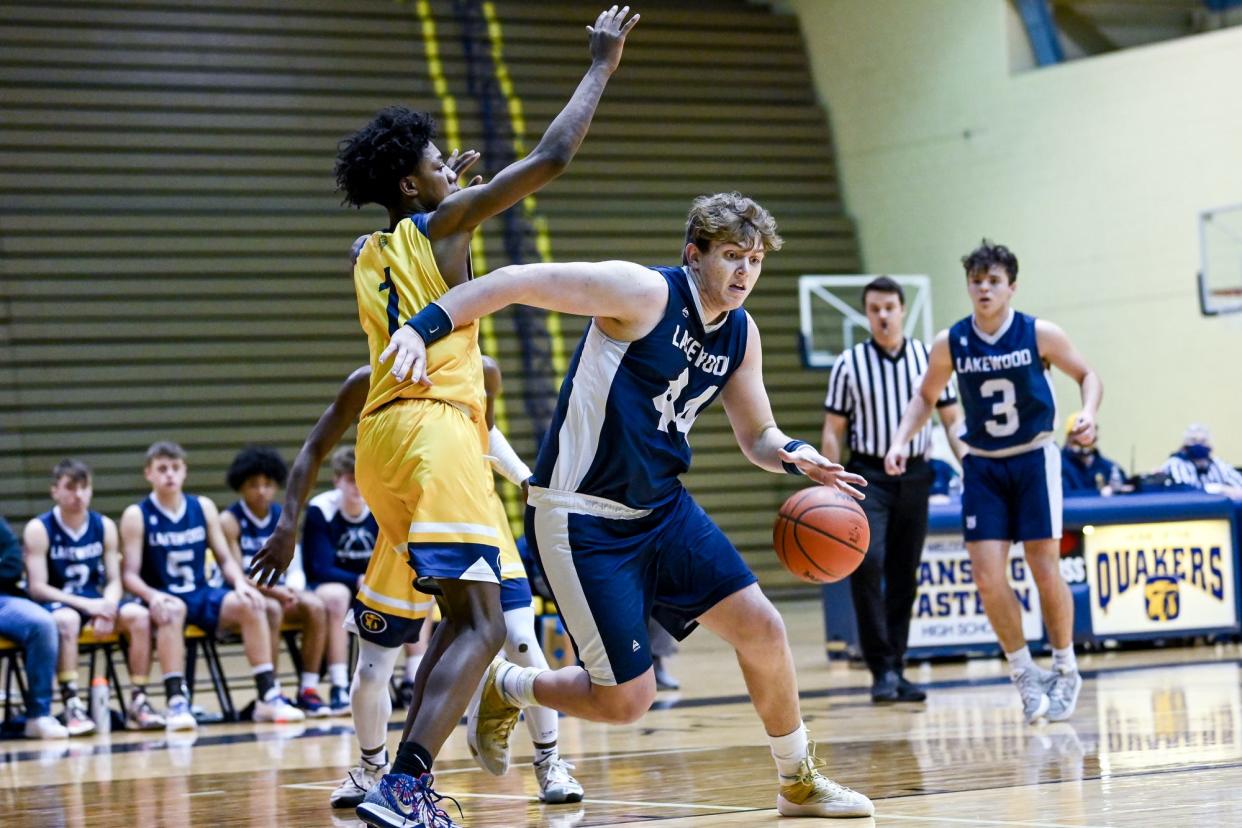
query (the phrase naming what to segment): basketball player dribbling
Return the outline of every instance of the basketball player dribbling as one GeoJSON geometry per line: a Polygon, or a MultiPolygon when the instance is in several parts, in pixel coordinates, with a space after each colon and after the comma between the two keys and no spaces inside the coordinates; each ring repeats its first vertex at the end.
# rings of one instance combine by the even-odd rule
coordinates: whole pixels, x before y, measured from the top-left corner
{"type": "Polygon", "coordinates": [[[592,62],[572,96],[528,155],[499,171],[490,181],[461,189],[456,180],[464,168],[456,150],[446,159],[435,145],[431,116],[399,107],[383,110],[366,126],[341,143],[335,170],[339,188],[351,205],[378,204],[387,209],[388,226],[361,239],[353,272],[360,322],[367,336],[373,374],[357,434],[356,480],[385,537],[401,544],[420,579],[433,578],[442,595],[443,622],[434,634],[417,680],[425,680],[420,703],[411,707],[393,766],[357,808],[358,817],[371,826],[452,825],[432,787],[432,761],[458,722],[475,688],[506,637],[500,597],[500,552],[491,469],[484,457],[488,441],[477,325],[451,333],[430,370],[436,386],[404,382],[378,367],[378,356],[400,324],[453,286],[471,280],[470,243],[476,227],[532,194],[565,170],[583,141],[606,84],[619,65],[626,37],[639,18],[613,5],[587,27],[592,62]]]}
{"type": "Polygon", "coordinates": [[[989,620],[1004,651],[1028,722],[1068,720],[1074,711],[1081,686],[1072,644],[1073,608],[1071,593],[1059,569],[1062,516],[1060,453],[1053,440],[1056,412],[1048,364],[1056,366],[1079,384],[1083,407],[1070,434],[1091,442],[1103,384],[1060,327],[1011,309],[1018,271],[1018,260],[1006,247],[986,241],[962,260],[974,313],[937,335],[930,351],[927,372],[905,412],[884,462],[889,474],[901,474],[907,461],[901,450],[928,419],[937,398],[955,371],[965,418],[962,503],[963,529],[974,577],[989,620]],[[1022,541],[1026,562],[1037,584],[1045,628],[1053,651],[1053,670],[1050,674],[1034,664],[1022,630],[1020,607],[1007,578],[1010,542],[1022,541]]]}
{"type": "Polygon", "coordinates": [[[508,738],[522,708],[539,705],[596,722],[631,723],[648,711],[656,692],[646,621],[653,616],[676,638],[685,638],[700,622],[734,647],[754,706],[767,732],[779,777],[778,809],[783,816],[869,816],[875,811],[868,797],[826,779],[801,719],[795,671],[781,616],[764,595],[738,552],[679,482],[691,459],[687,435],[701,410],[720,395],[740,447],[750,462],[770,472],[799,474],[862,498],[852,485],[866,482],[777,428],[763,382],[759,331],[741,305],[757,283],[765,254],[782,246],[774,221],[759,204],[734,192],[697,198],[688,217],[682,267],[645,267],[629,262],[538,264],[502,268],[480,281],[455,287],[396,331],[380,362],[395,354],[393,374],[428,383],[426,344],[515,302],[593,318],[574,356],[529,488],[526,538],[542,567],[584,667],[541,670],[498,660],[490,668],[480,701],[468,715],[468,742],[486,771],[504,773],[508,764],[508,738]]]}

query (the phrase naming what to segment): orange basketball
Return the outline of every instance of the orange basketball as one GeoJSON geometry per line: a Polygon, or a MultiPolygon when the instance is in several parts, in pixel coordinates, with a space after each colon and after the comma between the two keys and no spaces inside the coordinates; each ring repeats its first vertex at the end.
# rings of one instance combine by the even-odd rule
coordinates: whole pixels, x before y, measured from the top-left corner
{"type": "Polygon", "coordinates": [[[774,526],[774,547],[779,558],[788,571],[800,579],[812,583],[832,583],[847,577],[859,566],[869,546],[870,528],[865,514],[857,501],[834,487],[818,485],[794,493],[782,505],[774,526]]]}

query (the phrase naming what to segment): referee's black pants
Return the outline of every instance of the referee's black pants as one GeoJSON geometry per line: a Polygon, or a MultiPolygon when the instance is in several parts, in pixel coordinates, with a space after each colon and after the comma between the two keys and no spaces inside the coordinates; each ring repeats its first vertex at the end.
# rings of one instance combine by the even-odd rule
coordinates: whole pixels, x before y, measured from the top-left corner
{"type": "Polygon", "coordinates": [[[863,658],[874,676],[878,677],[887,671],[902,673],[909,632],[911,613],[917,592],[917,572],[927,532],[928,520],[928,503],[933,472],[929,464],[921,458],[910,458],[905,475],[892,477],[884,471],[882,458],[854,455],[847,466],[849,471],[862,475],[868,481],[862,506],[870,525],[870,545],[861,565],[849,578],[863,658]]]}

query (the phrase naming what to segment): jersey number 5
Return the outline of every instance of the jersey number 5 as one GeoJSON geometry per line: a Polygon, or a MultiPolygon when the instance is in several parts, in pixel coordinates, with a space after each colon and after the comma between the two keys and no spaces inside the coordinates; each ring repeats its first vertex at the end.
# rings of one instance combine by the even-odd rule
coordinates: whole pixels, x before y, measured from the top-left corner
{"type": "Polygon", "coordinates": [[[168,578],[168,591],[177,594],[193,591],[196,585],[195,573],[191,563],[195,554],[194,550],[174,550],[168,552],[166,556],[166,574],[168,578]]]}
{"type": "Polygon", "coordinates": [[[1012,381],[1007,379],[991,379],[980,385],[980,396],[990,399],[998,395],[1000,399],[992,405],[992,418],[985,422],[985,429],[991,437],[1005,437],[1013,434],[1019,429],[1019,418],[1016,403],[1015,387],[1012,381]]]}

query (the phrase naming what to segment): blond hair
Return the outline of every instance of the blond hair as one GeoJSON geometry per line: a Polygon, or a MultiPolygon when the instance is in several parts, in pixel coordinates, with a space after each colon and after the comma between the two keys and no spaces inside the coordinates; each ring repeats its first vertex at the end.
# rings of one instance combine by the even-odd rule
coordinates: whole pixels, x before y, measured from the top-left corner
{"type": "Polygon", "coordinates": [[[705,253],[713,242],[726,242],[749,248],[760,242],[765,252],[781,250],[783,239],[778,235],[776,222],[769,212],[753,200],[737,192],[728,192],[698,197],[693,202],[687,217],[685,243],[692,243],[705,253]]]}

